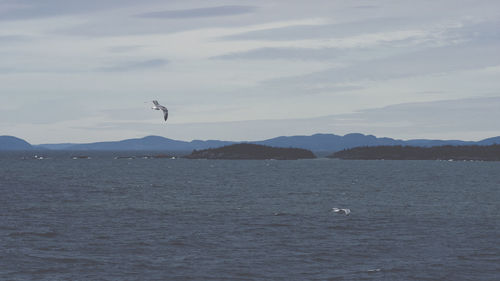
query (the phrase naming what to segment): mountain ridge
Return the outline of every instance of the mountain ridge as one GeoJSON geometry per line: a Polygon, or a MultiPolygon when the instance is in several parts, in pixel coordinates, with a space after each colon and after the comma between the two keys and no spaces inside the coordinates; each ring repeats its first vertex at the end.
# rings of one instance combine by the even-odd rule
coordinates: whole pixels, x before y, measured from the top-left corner
{"type": "Polygon", "coordinates": [[[281,136],[269,139],[258,141],[242,141],[200,140],[184,141],[171,139],[159,136],[148,136],[141,138],[135,138],[116,141],[111,141],[75,144],[69,143],[32,145],[22,139],[11,136],[0,136],[0,150],[68,150],[83,151],[87,150],[98,151],[107,151],[111,150],[120,151],[144,151],[148,150],[152,151],[156,150],[163,151],[188,151],[221,147],[227,145],[239,143],[248,143],[264,145],[275,147],[290,147],[306,149],[317,152],[333,152],[360,146],[392,146],[394,145],[428,147],[446,145],[485,145],[500,144],[500,136],[489,138],[478,141],[444,140],[419,139],[409,140],[401,140],[385,137],[377,137],[373,135],[366,135],[359,133],[351,133],[343,136],[332,134],[316,134],[308,136],[303,135],[295,136],[281,136]]]}
{"type": "Polygon", "coordinates": [[[33,146],[23,139],[12,136],[11,136],[4,135],[0,136],[0,151],[5,150],[14,150],[12,151],[21,150],[33,150],[34,148],[33,146]]]}

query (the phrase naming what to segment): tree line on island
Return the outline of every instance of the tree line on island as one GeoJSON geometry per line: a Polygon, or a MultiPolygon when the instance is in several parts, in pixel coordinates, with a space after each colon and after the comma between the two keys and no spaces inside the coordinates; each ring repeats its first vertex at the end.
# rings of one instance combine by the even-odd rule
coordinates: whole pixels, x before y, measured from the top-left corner
{"type": "Polygon", "coordinates": [[[238,144],[230,145],[218,148],[199,150],[195,150],[189,155],[185,156],[185,158],[192,159],[257,159],[255,160],[264,159],[289,160],[306,159],[312,159],[316,157],[312,151],[299,148],[287,148],[273,147],[247,143],[240,143],[238,144]]]}
{"type": "Polygon", "coordinates": [[[358,160],[445,160],[463,160],[486,161],[500,161],[500,145],[495,144],[487,146],[472,145],[462,146],[450,146],[452,145],[429,147],[401,146],[385,146],[363,147],[357,147],[336,152],[329,156],[331,158],[358,160]]]}
{"type": "MultiPolygon", "coordinates": [[[[327,157],[332,158],[351,160],[451,160],[494,161],[500,161],[500,144],[485,146],[472,145],[464,146],[450,146],[452,145],[429,147],[403,146],[385,146],[357,147],[336,152],[327,157]]],[[[285,160],[308,159],[316,158],[313,152],[305,149],[295,148],[282,148],[246,143],[241,143],[213,149],[195,150],[189,155],[184,157],[190,159],[268,159],[285,160]]]]}

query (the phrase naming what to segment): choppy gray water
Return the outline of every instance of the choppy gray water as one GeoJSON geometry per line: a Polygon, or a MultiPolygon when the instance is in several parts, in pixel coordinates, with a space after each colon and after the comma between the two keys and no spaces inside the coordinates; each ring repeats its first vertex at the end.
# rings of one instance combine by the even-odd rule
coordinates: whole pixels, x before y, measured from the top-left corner
{"type": "Polygon", "coordinates": [[[500,280],[500,162],[388,161],[301,160],[297,161],[221,161],[170,159],[113,159],[110,154],[94,155],[92,159],[71,159],[69,155],[58,153],[45,160],[21,159],[19,154],[0,154],[0,279],[5,280],[500,280]],[[351,215],[345,216],[330,212],[333,207],[351,209],[351,215]]]}

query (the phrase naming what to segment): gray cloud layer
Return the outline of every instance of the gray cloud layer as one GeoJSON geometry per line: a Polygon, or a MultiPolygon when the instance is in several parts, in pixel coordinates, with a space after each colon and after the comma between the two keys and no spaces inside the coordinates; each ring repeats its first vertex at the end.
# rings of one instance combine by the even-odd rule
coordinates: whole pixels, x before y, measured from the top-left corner
{"type": "Polygon", "coordinates": [[[260,30],[247,32],[229,36],[222,37],[221,39],[230,40],[264,40],[279,41],[283,40],[287,41],[294,40],[310,39],[331,38],[341,38],[345,37],[378,32],[395,30],[399,30],[406,26],[410,25],[411,21],[397,18],[378,18],[368,20],[353,22],[342,23],[323,25],[298,25],[285,27],[260,30]]]}
{"type": "Polygon", "coordinates": [[[271,80],[267,83],[277,84],[290,83],[318,83],[322,82],[335,83],[340,83],[371,80],[376,81],[410,77],[415,76],[428,75],[481,68],[500,65],[500,56],[498,56],[499,44],[485,46],[485,45],[469,44],[471,45],[464,45],[436,48],[432,48],[425,50],[410,53],[376,60],[360,62],[346,67],[334,68],[323,71],[297,77],[283,78],[271,80]]]}
{"type": "Polygon", "coordinates": [[[139,70],[154,69],[163,67],[168,64],[168,60],[162,59],[150,59],[152,60],[140,61],[126,62],[110,66],[104,67],[97,69],[98,71],[111,72],[122,72],[139,70]]]}
{"type": "Polygon", "coordinates": [[[459,131],[465,134],[481,128],[483,136],[488,126],[498,133],[498,125],[486,120],[498,120],[497,110],[487,104],[498,106],[497,100],[484,100],[481,106],[466,109],[468,118],[459,117],[459,108],[475,101],[467,100],[454,106],[449,103],[399,105],[378,110],[362,110],[371,107],[383,107],[394,103],[498,95],[500,60],[500,33],[499,2],[490,0],[393,1],[267,0],[225,1],[181,0],[0,0],[0,75],[3,94],[9,97],[0,103],[0,122],[7,124],[6,133],[17,135],[27,134],[43,139],[50,128],[58,132],[60,138],[124,138],[144,132],[180,138],[214,138],[239,139],[262,138],[261,129],[271,137],[277,134],[306,134],[320,132],[346,133],[356,131],[394,136],[403,131],[409,135],[424,132],[446,135],[459,131]],[[142,102],[154,98],[164,101],[173,112],[167,126],[147,109],[142,102]],[[288,120],[244,122],[227,128],[224,124],[195,125],[186,122],[208,122],[279,118],[288,120]],[[67,122],[66,111],[73,108],[58,98],[70,98],[69,103],[78,107],[67,122]],[[114,132],[98,132],[100,123],[116,125],[114,132]],[[314,119],[302,118],[354,111],[358,113],[314,119]],[[125,114],[100,114],[97,109],[124,110],[125,114]],[[86,125],[91,130],[82,132],[73,128],[86,125]],[[120,123],[129,121],[136,123],[127,128],[120,123]],[[19,108],[31,108],[28,114],[19,108]],[[204,110],[212,110],[213,114],[205,114],[204,110]]]}
{"type": "Polygon", "coordinates": [[[3,44],[11,43],[24,42],[30,39],[31,38],[27,36],[15,35],[0,35],[0,43],[3,44]]]}
{"type": "Polygon", "coordinates": [[[151,18],[174,19],[196,18],[205,17],[210,17],[231,16],[245,14],[254,12],[257,8],[252,6],[229,5],[227,6],[221,6],[202,8],[189,9],[177,10],[171,10],[161,11],[146,13],[138,15],[140,17],[151,18]]]}
{"type": "Polygon", "coordinates": [[[215,57],[212,59],[222,59],[226,60],[239,59],[274,60],[278,59],[297,60],[317,60],[321,61],[325,60],[329,60],[337,58],[346,52],[336,48],[323,48],[319,49],[303,48],[260,48],[244,52],[239,52],[227,54],[215,57]]]}
{"type": "Polygon", "coordinates": [[[7,8],[3,10],[0,10],[0,20],[18,20],[49,17],[60,16],[70,14],[78,14],[117,8],[128,4],[137,3],[133,0],[108,0],[104,1],[98,0],[87,0],[83,1],[79,0],[45,0],[41,1],[37,0],[4,0],[1,4],[7,4],[7,8]]]}

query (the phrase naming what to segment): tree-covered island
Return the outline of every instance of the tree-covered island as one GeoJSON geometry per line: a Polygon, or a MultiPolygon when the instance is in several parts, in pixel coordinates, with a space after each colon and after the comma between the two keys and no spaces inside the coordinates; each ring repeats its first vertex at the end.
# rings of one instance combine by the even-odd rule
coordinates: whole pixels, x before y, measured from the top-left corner
{"type": "Polygon", "coordinates": [[[336,152],[328,157],[333,158],[359,160],[440,160],[463,160],[486,161],[500,161],[500,145],[496,144],[495,145],[483,146],[479,145],[457,146],[445,146],[425,147],[403,146],[384,146],[362,147],[357,147],[336,152]]]}
{"type": "Polygon", "coordinates": [[[241,143],[239,144],[229,145],[218,148],[199,150],[195,150],[189,155],[185,156],[185,158],[194,159],[241,159],[239,160],[248,159],[253,159],[260,160],[267,159],[286,160],[309,159],[317,158],[311,151],[305,149],[295,148],[282,148],[246,143],[241,143]]]}

